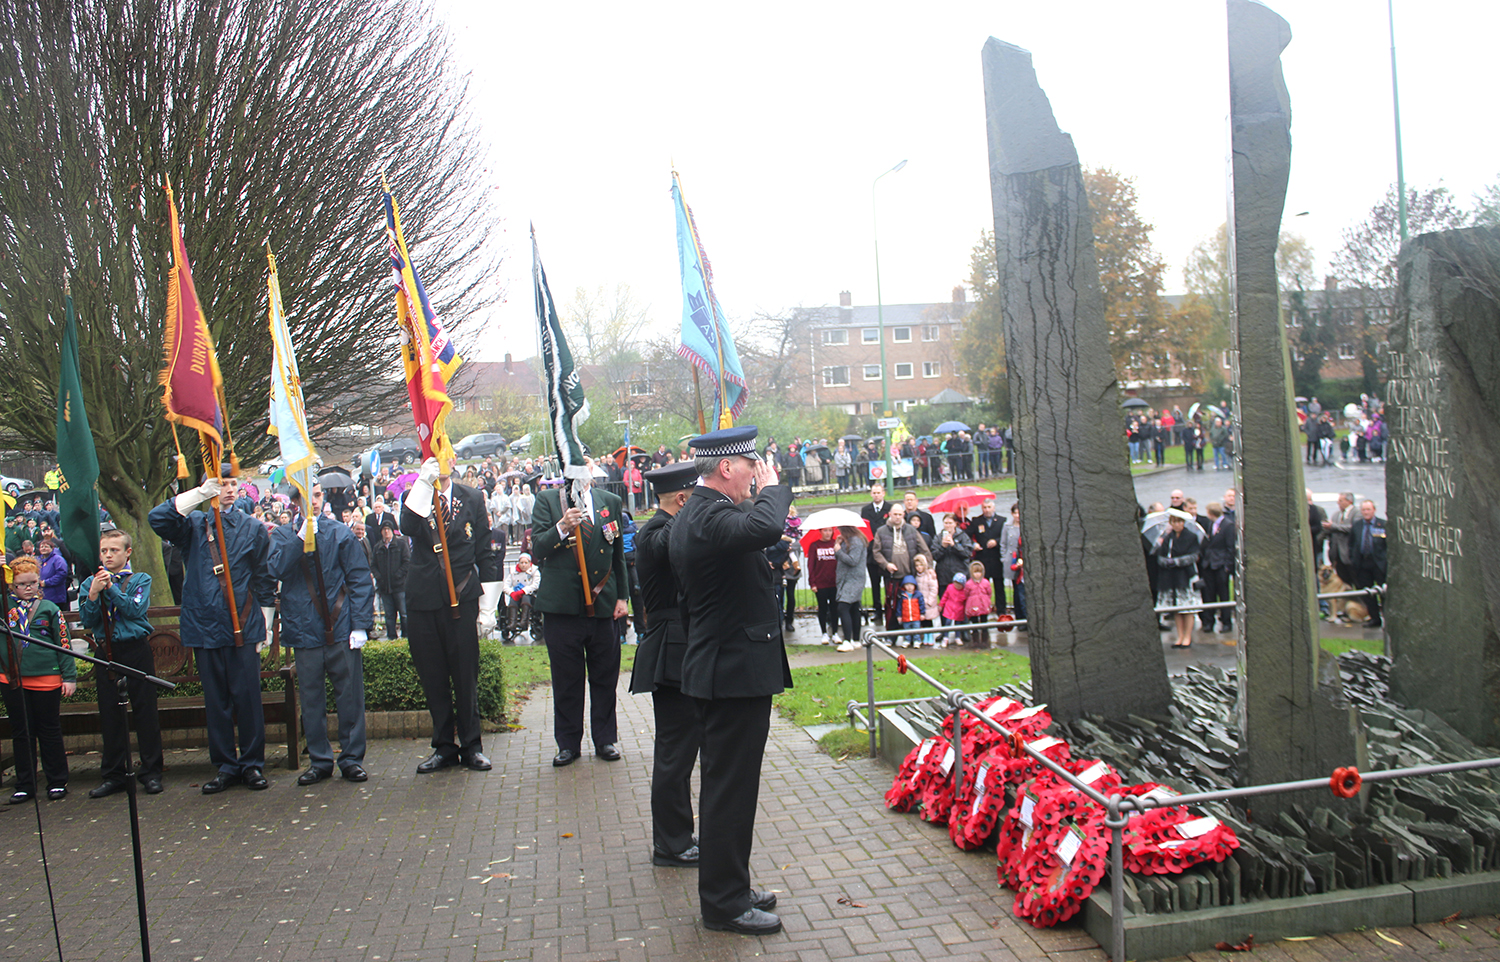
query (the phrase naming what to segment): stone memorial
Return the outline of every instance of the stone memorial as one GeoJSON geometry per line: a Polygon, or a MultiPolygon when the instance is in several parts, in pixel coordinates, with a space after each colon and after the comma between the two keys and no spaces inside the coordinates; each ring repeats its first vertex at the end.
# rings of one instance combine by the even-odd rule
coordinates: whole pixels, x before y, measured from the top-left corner
{"type": "MultiPolygon", "coordinates": [[[[1291,38],[1288,23],[1264,5],[1246,0],[1228,0],[1232,171],[1231,271],[1232,295],[1231,333],[1239,504],[1239,556],[1236,568],[1236,621],[1240,633],[1239,660],[1240,781],[1247,785],[1328,776],[1335,767],[1363,764],[1356,712],[1343,695],[1335,659],[1322,651],[1316,629],[1316,596],[1300,449],[1296,433],[1288,345],[1280,315],[1275,258],[1290,166],[1290,106],[1279,57],[1291,38]]],[[[1258,797],[1252,807],[1257,819],[1271,818],[1298,802],[1326,804],[1329,792],[1258,797]]]]}
{"type": "Polygon", "coordinates": [[[982,51],[997,258],[1014,426],[1034,691],[1057,719],[1068,720],[1086,713],[1118,718],[1128,714],[1161,715],[1172,698],[1144,568],[1131,477],[1121,433],[1120,398],[1108,342],[1090,212],[1073,141],[1059,129],[1026,50],[990,38],[982,51]]]}
{"type": "Polygon", "coordinates": [[[1389,437],[1386,451],[1388,596],[1385,626],[1393,660],[1391,689],[1398,702],[1434,713],[1477,744],[1500,744],[1500,516],[1495,493],[1500,487],[1500,229],[1474,228],[1419,236],[1404,246],[1400,259],[1396,319],[1391,329],[1385,415],[1389,437]]]}

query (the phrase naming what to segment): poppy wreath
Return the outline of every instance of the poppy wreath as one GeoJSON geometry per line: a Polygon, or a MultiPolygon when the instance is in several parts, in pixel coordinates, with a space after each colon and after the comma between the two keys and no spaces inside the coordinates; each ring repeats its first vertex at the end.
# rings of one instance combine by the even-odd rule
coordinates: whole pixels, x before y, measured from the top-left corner
{"type": "MultiPolygon", "coordinates": [[[[1007,696],[997,695],[982,700],[975,706],[978,711],[994,719],[999,720],[1024,708],[1023,704],[1007,696]]],[[[973,711],[964,711],[962,715],[962,733],[966,736],[976,728],[989,729],[981,723],[973,711]]],[[[943,734],[951,739],[952,735],[953,714],[944,719],[943,734]]]]}
{"type": "Polygon", "coordinates": [[[949,745],[941,754],[935,751],[923,765],[932,767],[932,772],[921,780],[918,815],[922,820],[935,824],[946,823],[954,802],[954,784],[951,770],[957,756],[949,745]]]}
{"type": "Polygon", "coordinates": [[[954,799],[948,822],[950,838],[959,849],[968,851],[980,848],[994,833],[997,825],[1009,807],[1002,765],[1007,758],[1002,749],[992,748],[976,759],[972,775],[966,775],[963,791],[954,799]]]}
{"type": "Polygon", "coordinates": [[[1001,613],[995,619],[999,623],[999,630],[1003,632],[1009,632],[1014,629],[1009,623],[1015,619],[1009,613],[1001,613]]]}
{"type": "Polygon", "coordinates": [[[1082,800],[1084,809],[1092,808],[1098,812],[1096,816],[1079,821],[1067,817],[1048,829],[1037,829],[1024,858],[1014,908],[1015,913],[1039,928],[1051,927],[1070,918],[1078,912],[1105,874],[1109,841],[1100,806],[1075,791],[1069,793],[1082,800]]]}
{"type": "MultiPolygon", "coordinates": [[[[1185,868],[1207,861],[1221,862],[1240,845],[1234,831],[1212,816],[1195,817],[1183,806],[1165,806],[1132,815],[1123,836],[1124,866],[1128,871],[1144,875],[1181,873],[1185,868]]],[[[1165,798],[1176,792],[1147,782],[1125,790],[1125,794],[1137,795],[1154,794],[1165,798]]]]}
{"type": "Polygon", "coordinates": [[[886,793],[885,800],[888,808],[898,812],[908,812],[920,796],[923,773],[922,768],[928,756],[936,752],[940,758],[948,745],[945,739],[930,738],[924,740],[912,749],[901,765],[891,787],[886,793]]]}
{"type": "Polygon", "coordinates": [[[997,878],[1000,885],[1017,891],[1023,882],[1020,873],[1020,855],[1032,841],[1035,830],[1034,811],[1039,798],[1031,791],[1030,784],[1017,790],[1014,803],[1007,811],[998,833],[997,844],[997,878]]]}
{"type": "MultiPolygon", "coordinates": [[[[1003,763],[1006,781],[1014,785],[1020,785],[1034,780],[1048,770],[1027,753],[1016,748],[1013,743],[1005,743],[1009,757],[1003,763]]],[[[1027,747],[1060,765],[1065,765],[1070,758],[1070,748],[1066,742],[1053,736],[1043,736],[1028,741],[1023,734],[1020,739],[1027,747]]]]}

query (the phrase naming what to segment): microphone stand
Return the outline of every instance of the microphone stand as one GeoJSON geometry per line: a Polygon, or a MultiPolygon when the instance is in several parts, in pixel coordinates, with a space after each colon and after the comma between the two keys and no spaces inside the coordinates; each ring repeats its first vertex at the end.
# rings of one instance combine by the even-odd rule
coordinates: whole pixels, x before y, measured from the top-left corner
{"type": "MultiPolygon", "coordinates": [[[[67,647],[23,633],[28,643],[68,655],[76,660],[85,661],[105,670],[104,681],[113,676],[126,712],[126,775],[133,850],[136,896],[143,962],[150,962],[149,930],[145,896],[142,852],[137,803],[136,780],[132,771],[128,699],[125,688],[125,676],[138,678],[164,689],[176,689],[176,684],[149,674],[137,668],[79,653],[67,647]]],[[[8,618],[0,617],[0,632],[4,633],[13,653],[16,649],[17,634],[9,627],[8,618]]],[[[0,607],[9,612],[9,591],[0,577],[0,607]]],[[[46,870],[45,845],[38,808],[38,833],[43,855],[44,873],[46,870]]],[[[62,959],[59,929],[54,908],[54,932],[58,941],[59,959],[62,959]]],[[[11,658],[17,682],[20,678],[19,658],[11,658]]],[[[26,726],[28,740],[33,735],[29,720],[26,726]]],[[[106,626],[106,639],[111,636],[106,626]]]]}

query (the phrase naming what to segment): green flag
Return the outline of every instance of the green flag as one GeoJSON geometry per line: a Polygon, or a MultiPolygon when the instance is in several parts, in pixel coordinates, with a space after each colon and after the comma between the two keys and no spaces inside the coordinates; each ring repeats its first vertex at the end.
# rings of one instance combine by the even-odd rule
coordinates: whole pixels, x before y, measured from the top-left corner
{"type": "Polygon", "coordinates": [[[96,486],[99,470],[95,447],[84,406],[81,381],[78,340],[73,301],[70,292],[65,292],[66,326],[62,342],[56,422],[56,455],[62,477],[59,494],[60,532],[69,550],[86,568],[91,569],[98,563],[100,522],[96,486]]]}

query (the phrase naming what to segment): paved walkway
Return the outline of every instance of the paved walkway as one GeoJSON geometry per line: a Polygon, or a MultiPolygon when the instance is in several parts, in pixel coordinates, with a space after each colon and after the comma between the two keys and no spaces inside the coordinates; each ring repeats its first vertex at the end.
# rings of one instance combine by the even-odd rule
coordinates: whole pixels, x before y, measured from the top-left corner
{"type": "MultiPolygon", "coordinates": [[[[371,962],[640,960],[650,962],[750,959],[1100,962],[1105,954],[1075,925],[1040,931],[1010,916],[1011,896],[996,886],[993,855],[960,853],[942,829],[883,808],[890,770],[871,761],[836,763],[787,722],[773,720],[752,867],[757,884],[778,893],[786,932],[763,939],[708,932],[699,925],[694,870],[652,868],[649,858],[650,702],[621,693],[623,763],[608,764],[589,757],[564,770],[551,769],[550,692],[544,688],[525,706],[522,731],[488,737],[496,769],[483,775],[454,769],[419,778],[413,768],[428,752],[420,740],[386,740],[370,745],[368,784],[332,781],[300,789],[286,768],[269,768],[270,790],[203,797],[196,788],[212,773],[202,751],[169,752],[165,794],[140,798],[154,958],[198,962],[367,960],[371,962]]],[[[64,954],[68,960],[129,960],[139,953],[125,798],[89,801],[97,755],[73,759],[73,796],[41,805],[64,954]]],[[[0,960],[56,958],[31,806],[0,806],[0,960]]],[[[1468,929],[1392,930],[1401,948],[1366,934],[1266,947],[1256,957],[1305,960],[1437,958],[1457,962],[1497,958],[1496,921],[1465,919],[1468,929]]]]}

